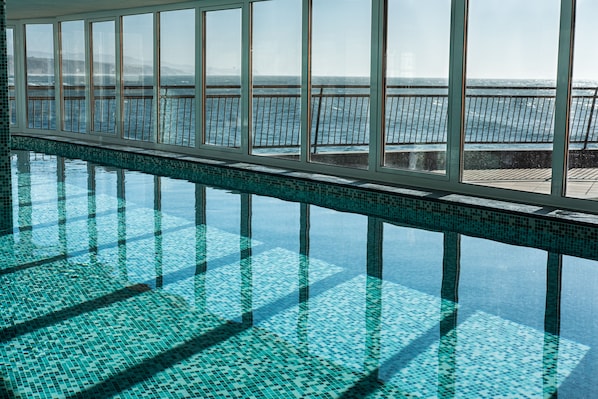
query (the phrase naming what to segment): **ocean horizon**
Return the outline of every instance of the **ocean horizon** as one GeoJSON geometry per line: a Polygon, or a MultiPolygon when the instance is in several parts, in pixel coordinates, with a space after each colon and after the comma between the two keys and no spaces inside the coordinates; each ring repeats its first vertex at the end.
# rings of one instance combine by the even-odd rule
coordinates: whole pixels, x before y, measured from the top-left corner
{"type": "MultiPolygon", "coordinates": [[[[502,144],[547,145],[552,142],[554,134],[555,81],[539,79],[469,79],[466,91],[466,142],[491,145],[502,144]]],[[[448,80],[439,78],[387,78],[385,125],[387,145],[435,145],[446,143],[448,106],[448,80]]],[[[317,146],[342,148],[368,145],[369,140],[370,80],[366,77],[313,76],[312,81],[312,134],[317,146]]],[[[301,106],[301,78],[297,76],[259,76],[253,78],[252,130],[254,135],[254,146],[275,147],[298,146],[300,142],[301,106]]],[[[241,85],[240,76],[206,76],[207,85],[204,120],[208,139],[221,145],[236,147],[240,145],[241,117],[240,109],[241,85]]],[[[195,83],[193,75],[167,75],[160,78],[159,128],[163,137],[171,137],[172,141],[187,146],[194,145],[195,116],[195,83]]],[[[125,130],[131,131],[129,139],[150,140],[154,127],[154,76],[140,75],[134,78],[126,74],[123,83],[124,92],[123,117],[125,130]]],[[[571,118],[571,142],[595,145],[598,141],[597,117],[593,117],[598,93],[598,82],[587,80],[574,85],[571,118]]],[[[53,75],[29,75],[28,86],[34,90],[28,104],[28,128],[55,129],[53,75]]],[[[63,76],[65,130],[81,132],[85,131],[86,105],[85,76],[81,74],[63,76]]],[[[114,75],[97,76],[93,84],[100,88],[94,100],[94,126],[102,126],[110,132],[116,131],[116,95],[114,75]]]]}

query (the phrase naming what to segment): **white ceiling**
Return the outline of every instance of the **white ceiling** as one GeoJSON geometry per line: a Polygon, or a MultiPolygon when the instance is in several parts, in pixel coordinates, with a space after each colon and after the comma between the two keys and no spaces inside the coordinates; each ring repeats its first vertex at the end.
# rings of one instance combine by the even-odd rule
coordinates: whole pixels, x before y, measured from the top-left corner
{"type": "Polygon", "coordinates": [[[7,19],[22,19],[35,18],[54,17],[58,16],[116,9],[121,9],[185,2],[185,0],[7,0],[6,11],[7,15],[7,19]]]}

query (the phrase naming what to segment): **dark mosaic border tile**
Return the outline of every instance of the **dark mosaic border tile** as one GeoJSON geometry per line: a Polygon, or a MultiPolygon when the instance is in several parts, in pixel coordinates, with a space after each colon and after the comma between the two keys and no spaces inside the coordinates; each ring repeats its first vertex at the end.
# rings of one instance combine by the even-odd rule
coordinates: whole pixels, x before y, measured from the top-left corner
{"type": "Polygon", "coordinates": [[[102,147],[58,137],[34,137],[22,135],[13,135],[11,145],[15,149],[36,151],[149,173],[194,181],[199,183],[321,206],[343,211],[360,213],[385,219],[398,223],[438,231],[447,231],[504,242],[510,244],[534,247],[557,253],[593,259],[598,259],[598,215],[585,214],[448,193],[433,193],[317,174],[287,170],[245,163],[204,159],[162,151],[112,145],[102,147]]]}
{"type": "Polygon", "coordinates": [[[10,163],[9,154],[10,132],[10,114],[8,95],[8,61],[6,49],[6,20],[4,17],[5,10],[4,3],[0,12],[0,31],[4,37],[0,42],[1,49],[0,54],[0,86],[2,93],[0,96],[0,190],[0,233],[9,230],[12,223],[11,183],[10,176],[10,163]]]}

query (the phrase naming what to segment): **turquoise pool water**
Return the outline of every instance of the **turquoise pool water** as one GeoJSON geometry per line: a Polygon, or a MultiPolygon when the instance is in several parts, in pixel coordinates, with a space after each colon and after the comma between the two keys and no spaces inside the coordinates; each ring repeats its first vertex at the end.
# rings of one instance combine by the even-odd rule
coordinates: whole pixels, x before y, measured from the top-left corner
{"type": "Polygon", "coordinates": [[[243,192],[41,154],[18,152],[12,157],[13,233],[0,237],[0,397],[13,398],[432,398],[466,398],[527,397],[598,398],[598,300],[598,262],[540,249],[506,244],[497,236],[495,240],[395,223],[390,220],[243,192]]]}

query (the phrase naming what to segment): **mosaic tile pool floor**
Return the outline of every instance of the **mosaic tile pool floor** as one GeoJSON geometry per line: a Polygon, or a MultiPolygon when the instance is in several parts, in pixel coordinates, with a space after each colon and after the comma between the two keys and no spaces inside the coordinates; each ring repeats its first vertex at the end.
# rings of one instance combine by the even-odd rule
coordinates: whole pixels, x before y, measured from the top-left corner
{"type": "Polygon", "coordinates": [[[598,397],[597,367],[598,309],[594,291],[598,285],[598,262],[459,234],[399,225],[381,219],[176,180],[37,154],[21,153],[13,157],[13,232],[0,237],[0,398],[477,398],[598,397]]]}

